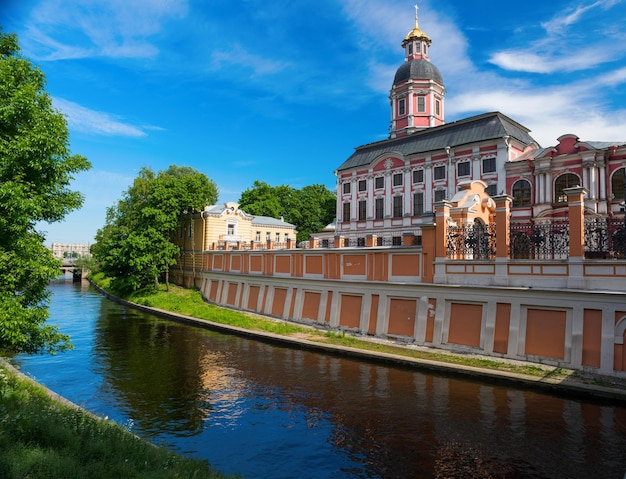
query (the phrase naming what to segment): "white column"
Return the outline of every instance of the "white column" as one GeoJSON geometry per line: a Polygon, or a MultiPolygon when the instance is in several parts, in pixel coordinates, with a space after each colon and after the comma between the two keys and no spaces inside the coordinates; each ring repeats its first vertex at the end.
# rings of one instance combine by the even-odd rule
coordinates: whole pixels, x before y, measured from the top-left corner
{"type": "Polygon", "coordinates": [[[589,169],[589,187],[588,187],[590,199],[595,200],[597,197],[597,174],[596,176],[597,171],[595,166],[591,166],[589,169]]]}
{"type": "Polygon", "coordinates": [[[374,183],[375,181],[370,170],[366,178],[367,184],[367,208],[366,218],[375,218],[375,204],[374,183]]]}
{"type": "Polygon", "coordinates": [[[392,179],[392,175],[390,171],[386,169],[385,174],[385,192],[386,192],[384,196],[385,200],[384,211],[385,211],[384,216],[387,217],[391,217],[393,209],[393,196],[392,179]]]}
{"type": "Polygon", "coordinates": [[[599,167],[599,179],[600,195],[600,199],[605,199],[607,198],[606,183],[606,179],[605,168],[606,167],[603,166],[599,167]]]}
{"type": "MultiPolygon", "coordinates": [[[[425,211],[433,211],[433,207],[432,202],[433,201],[432,192],[433,183],[432,176],[432,166],[433,165],[429,164],[424,166],[424,184],[425,188],[424,203],[424,207],[425,211]]],[[[429,161],[430,157],[426,160],[429,161]]]]}
{"type": "Polygon", "coordinates": [[[408,213],[412,213],[411,209],[412,198],[411,189],[412,183],[411,172],[409,166],[406,166],[404,170],[403,181],[403,193],[404,199],[403,212],[403,216],[408,213]]]}

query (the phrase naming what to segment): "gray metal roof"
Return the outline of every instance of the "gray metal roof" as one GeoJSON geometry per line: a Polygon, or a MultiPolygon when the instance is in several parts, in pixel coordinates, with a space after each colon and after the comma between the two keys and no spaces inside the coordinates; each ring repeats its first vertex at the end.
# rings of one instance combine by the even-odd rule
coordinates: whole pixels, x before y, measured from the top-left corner
{"type": "Polygon", "coordinates": [[[499,112],[492,112],[449,123],[441,126],[428,128],[400,138],[386,140],[358,147],[352,155],[339,167],[337,171],[368,165],[382,154],[393,152],[400,152],[404,157],[442,150],[448,147],[453,148],[477,142],[508,137],[514,138],[526,146],[533,143],[538,144],[529,134],[530,130],[499,112]]]}
{"type": "Polygon", "coordinates": [[[252,221],[252,225],[264,226],[287,227],[291,227],[295,228],[295,225],[286,222],[282,220],[270,217],[262,216],[253,216],[252,221]]]}
{"type": "Polygon", "coordinates": [[[237,203],[228,203],[224,204],[218,204],[207,206],[204,211],[209,214],[219,216],[229,207],[236,207],[238,212],[242,213],[245,217],[250,219],[253,225],[262,226],[270,226],[291,227],[295,228],[295,225],[291,224],[279,219],[265,216],[259,216],[251,215],[242,210],[239,209],[237,203]]]}
{"type": "Polygon", "coordinates": [[[411,79],[422,80],[433,80],[442,85],[443,85],[443,78],[438,68],[429,61],[420,59],[404,62],[398,69],[395,75],[394,81],[394,85],[411,79]]]}
{"type": "Polygon", "coordinates": [[[626,145],[626,142],[623,141],[619,142],[610,142],[590,141],[579,141],[579,143],[585,143],[592,147],[593,148],[599,150],[610,148],[614,146],[618,147],[626,145]]]}

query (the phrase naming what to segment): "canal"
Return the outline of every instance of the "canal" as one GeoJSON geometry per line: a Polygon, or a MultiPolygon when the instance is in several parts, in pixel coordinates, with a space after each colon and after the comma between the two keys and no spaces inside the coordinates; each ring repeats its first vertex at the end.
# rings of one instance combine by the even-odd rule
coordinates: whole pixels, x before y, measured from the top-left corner
{"type": "Polygon", "coordinates": [[[111,302],[85,282],[73,284],[70,278],[52,282],[51,322],[71,336],[76,349],[60,355],[17,356],[12,361],[17,367],[57,393],[99,415],[109,417],[147,440],[191,456],[203,458],[222,471],[250,478],[444,478],[459,477],[492,478],[623,478],[626,471],[626,407],[609,402],[571,399],[528,390],[500,386],[280,347],[235,336],[225,335],[159,319],[111,302]]]}

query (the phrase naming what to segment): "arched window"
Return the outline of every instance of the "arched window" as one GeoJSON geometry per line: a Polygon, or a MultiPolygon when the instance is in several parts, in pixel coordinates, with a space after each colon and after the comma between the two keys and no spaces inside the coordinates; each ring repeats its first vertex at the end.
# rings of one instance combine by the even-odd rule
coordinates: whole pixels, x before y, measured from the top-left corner
{"type": "Polygon", "coordinates": [[[522,207],[531,205],[531,186],[529,181],[521,179],[515,182],[512,189],[513,207],[522,207]]]}
{"type": "Polygon", "coordinates": [[[555,180],[554,199],[555,203],[563,203],[567,202],[567,195],[563,192],[564,189],[580,185],[580,180],[578,176],[574,174],[570,173],[565,174],[561,175],[555,180]]]}
{"type": "Polygon", "coordinates": [[[620,168],[613,173],[611,180],[611,189],[612,199],[622,201],[626,199],[626,168],[620,168]]]}

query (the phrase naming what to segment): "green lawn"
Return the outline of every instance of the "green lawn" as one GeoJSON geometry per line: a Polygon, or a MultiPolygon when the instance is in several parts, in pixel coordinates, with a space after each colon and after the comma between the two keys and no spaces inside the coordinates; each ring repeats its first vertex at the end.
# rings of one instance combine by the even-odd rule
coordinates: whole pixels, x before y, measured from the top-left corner
{"type": "Polygon", "coordinates": [[[112,422],[97,418],[85,412],[51,399],[43,388],[19,376],[0,363],[0,477],[5,479],[78,478],[186,478],[224,478],[229,477],[211,469],[206,461],[182,457],[166,449],[156,447],[112,422]]]}

